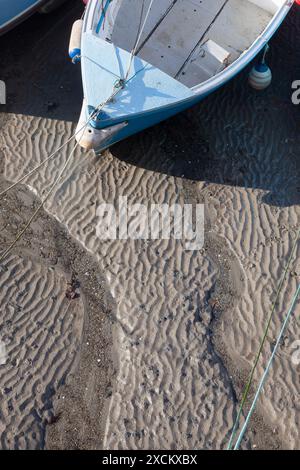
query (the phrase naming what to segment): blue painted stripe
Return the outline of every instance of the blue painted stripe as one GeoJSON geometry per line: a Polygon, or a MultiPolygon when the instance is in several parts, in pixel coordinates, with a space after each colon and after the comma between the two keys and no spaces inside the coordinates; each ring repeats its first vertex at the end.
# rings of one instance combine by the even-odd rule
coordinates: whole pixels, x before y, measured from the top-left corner
{"type": "Polygon", "coordinates": [[[104,21],[105,17],[107,11],[111,0],[107,0],[101,15],[100,19],[96,28],[96,33],[98,34],[100,31],[102,25],[104,21]]]}

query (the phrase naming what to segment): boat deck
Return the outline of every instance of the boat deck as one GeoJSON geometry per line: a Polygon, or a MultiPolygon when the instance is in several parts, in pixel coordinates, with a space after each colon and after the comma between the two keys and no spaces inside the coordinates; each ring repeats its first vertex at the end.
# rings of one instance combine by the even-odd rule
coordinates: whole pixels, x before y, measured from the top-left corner
{"type": "MultiPolygon", "coordinates": [[[[242,52],[250,47],[253,42],[263,31],[272,18],[274,13],[257,6],[258,0],[161,0],[154,3],[143,34],[141,38],[138,56],[189,87],[195,86],[205,81],[219,72],[239,57],[242,52]]],[[[141,0],[116,0],[108,10],[105,20],[98,33],[102,38],[109,39],[117,46],[128,51],[132,49],[135,42],[141,21],[141,12],[145,16],[150,0],[145,0],[143,9],[141,0]]]]}

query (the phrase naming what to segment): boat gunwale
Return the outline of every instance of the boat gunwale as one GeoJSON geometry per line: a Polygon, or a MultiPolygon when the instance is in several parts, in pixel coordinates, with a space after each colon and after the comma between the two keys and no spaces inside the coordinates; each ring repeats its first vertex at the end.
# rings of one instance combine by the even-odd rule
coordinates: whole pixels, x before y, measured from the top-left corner
{"type": "Polygon", "coordinates": [[[37,11],[42,6],[48,2],[48,0],[37,0],[37,2],[15,16],[11,19],[0,25],[0,36],[4,34],[12,29],[21,23],[27,18],[29,17],[37,11]]]}
{"type": "Polygon", "coordinates": [[[225,69],[204,82],[191,88],[193,90],[197,91],[198,88],[209,89],[209,86],[218,82],[220,77],[227,77],[231,78],[241,71],[247,64],[251,62],[268,42],[276,32],[288,14],[294,3],[294,0],[287,0],[277,11],[264,30],[256,39],[249,48],[244,51],[236,60],[225,69]]]}

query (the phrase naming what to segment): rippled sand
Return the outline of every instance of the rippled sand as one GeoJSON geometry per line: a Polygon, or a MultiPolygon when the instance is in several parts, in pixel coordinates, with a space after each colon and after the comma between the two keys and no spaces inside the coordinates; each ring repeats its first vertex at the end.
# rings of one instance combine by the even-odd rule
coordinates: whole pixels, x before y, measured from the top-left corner
{"type": "MultiPolygon", "coordinates": [[[[46,208],[93,257],[100,265],[113,299],[110,314],[114,320],[114,336],[115,362],[109,366],[115,377],[105,398],[109,408],[102,414],[104,447],[111,449],[166,449],[225,448],[236,413],[242,386],[253,362],[279,279],[290,252],[299,222],[299,123],[299,110],[290,103],[291,83],[300,73],[300,57],[293,46],[300,19],[295,11],[273,42],[270,58],[275,78],[272,87],[260,96],[247,88],[245,73],[192,110],[116,146],[102,156],[76,151],[65,178],[46,208]],[[102,241],[97,236],[97,207],[104,202],[117,206],[119,196],[126,196],[129,203],[205,203],[205,245],[202,250],[187,252],[184,241],[166,240],[146,241],[122,240],[102,241]]],[[[258,406],[245,446],[299,448],[299,368],[290,361],[293,342],[300,337],[299,321],[294,315],[258,406]]],[[[12,106],[1,131],[1,147],[5,158],[4,177],[13,182],[67,139],[74,129],[74,124],[63,118],[64,106],[47,114],[34,103],[32,112],[22,113],[12,106]]],[[[53,424],[47,443],[49,447],[68,448],[74,446],[86,448],[98,448],[97,436],[90,441],[91,419],[85,411],[73,427],[71,440],[65,432],[73,424],[65,418],[70,408],[95,410],[94,397],[81,394],[82,389],[72,389],[64,393],[65,402],[57,405],[64,421],[53,424]]],[[[291,300],[300,276],[300,261],[294,261],[288,275],[264,353],[255,377],[259,379],[280,325],[280,320],[291,300]]],[[[38,174],[27,180],[27,186],[39,195],[53,180],[71,148],[71,143],[38,174]]],[[[83,354],[73,381],[81,380],[91,360],[83,354]]],[[[99,325],[90,321],[87,330],[96,342],[99,325]]],[[[41,86],[48,66],[44,65],[37,77],[41,86]]],[[[91,389],[96,391],[102,377],[96,375],[91,389]]],[[[53,88],[62,82],[55,78],[53,88]]],[[[36,104],[38,93],[31,101],[36,104]]]]}

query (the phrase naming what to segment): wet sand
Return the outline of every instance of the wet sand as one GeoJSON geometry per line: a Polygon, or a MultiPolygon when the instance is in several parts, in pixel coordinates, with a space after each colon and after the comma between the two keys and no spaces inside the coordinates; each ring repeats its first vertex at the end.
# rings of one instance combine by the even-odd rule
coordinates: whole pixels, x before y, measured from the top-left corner
{"type": "MultiPolygon", "coordinates": [[[[63,425],[64,432],[59,434],[60,446],[64,448],[66,437],[68,447],[77,448],[85,444],[95,448],[100,446],[103,438],[102,421],[107,406],[105,402],[109,396],[114,366],[112,362],[112,320],[110,312],[110,297],[106,289],[106,284],[99,267],[80,245],[74,241],[63,227],[51,217],[42,212],[9,256],[1,263],[0,282],[0,303],[1,307],[0,328],[1,343],[4,347],[5,354],[0,366],[1,449],[43,449],[45,445],[45,432],[52,436],[52,426],[63,425]],[[87,421],[92,432],[87,443],[86,436],[81,436],[81,430],[77,423],[87,421]],[[60,410],[67,396],[72,405],[66,417],[60,410]],[[74,386],[82,398],[79,407],[73,398],[74,386]],[[97,331],[96,336],[90,328],[91,322],[97,331]],[[89,403],[93,396],[93,404],[89,403]]],[[[5,195],[1,202],[1,247],[6,249],[40,203],[27,188],[22,187],[5,195]]],[[[1,177],[1,189],[8,185],[1,177]]]]}
{"type": "MultiPolygon", "coordinates": [[[[274,75],[273,85],[260,95],[247,87],[247,71],[195,108],[115,146],[100,157],[78,150],[62,183],[46,206],[46,210],[7,260],[7,274],[2,273],[0,341],[6,342],[6,364],[0,365],[2,447],[7,448],[218,449],[225,448],[237,410],[243,384],[253,362],[279,279],[291,249],[299,222],[300,182],[299,139],[300,119],[299,108],[291,104],[291,82],[300,78],[300,53],[296,46],[299,33],[300,15],[295,9],[272,42],[269,59],[274,75]],[[200,251],[186,252],[184,241],[175,240],[123,240],[101,241],[96,234],[97,208],[103,201],[117,205],[119,196],[128,196],[128,203],[205,203],[205,247],[200,251]],[[32,286],[21,308],[30,308],[40,327],[33,330],[12,311],[9,325],[5,324],[9,302],[17,303],[18,289],[10,287],[16,275],[20,277],[23,291],[30,276],[32,286]],[[15,359],[29,356],[33,342],[39,346],[39,360],[28,376],[15,359]],[[66,313],[66,279],[71,280],[74,269],[82,287],[66,313]],[[40,301],[48,291],[57,299],[54,308],[40,301]],[[46,242],[43,237],[46,219],[50,232],[46,242]],[[62,263],[53,264],[52,256],[64,259],[62,263]],[[77,319],[69,321],[70,309],[77,319]],[[53,337],[52,328],[57,328],[57,339],[53,337]]],[[[2,188],[9,181],[15,181],[71,136],[80,111],[82,94],[79,69],[68,63],[66,52],[71,24],[80,14],[81,4],[74,8],[66,4],[61,11],[47,17],[34,17],[0,40],[4,66],[1,73],[7,84],[9,102],[1,115],[2,188]]],[[[291,364],[292,343],[300,337],[300,327],[295,314],[290,324],[243,446],[249,448],[299,448],[299,367],[291,364]]],[[[72,147],[68,145],[53,161],[26,182],[29,189],[20,187],[7,197],[4,218],[12,217],[12,227],[6,227],[5,239],[11,239],[42,193],[58,173],[72,147]]],[[[280,319],[290,302],[300,276],[300,261],[294,261],[288,277],[255,379],[259,379],[280,325],[280,319]]]]}

